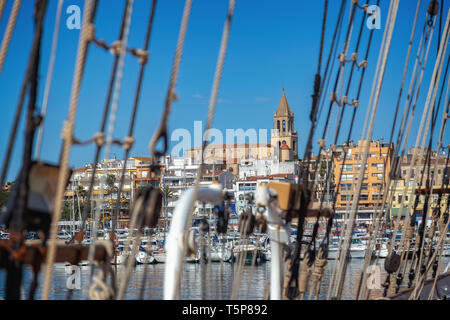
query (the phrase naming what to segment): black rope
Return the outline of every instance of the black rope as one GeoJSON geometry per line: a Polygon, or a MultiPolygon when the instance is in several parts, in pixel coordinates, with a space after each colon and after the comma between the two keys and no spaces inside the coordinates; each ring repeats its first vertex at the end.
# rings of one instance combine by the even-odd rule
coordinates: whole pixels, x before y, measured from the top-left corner
{"type": "MultiPolygon", "coordinates": [[[[138,109],[141,92],[146,64],[141,64],[135,96],[133,109],[128,134],[129,138],[133,136],[134,129],[136,117],[138,109]]],[[[117,226],[117,220],[119,215],[121,194],[124,182],[125,175],[126,169],[126,162],[128,159],[130,150],[128,147],[125,151],[124,160],[124,164],[122,169],[119,187],[117,199],[115,209],[113,215],[113,230],[116,230],[117,226]]],[[[153,0],[150,13],[145,40],[144,50],[148,50],[149,47],[153,22],[156,9],[157,0],[153,0]]]]}
{"type": "MultiPolygon", "coordinates": [[[[34,21],[35,30],[33,39],[33,43],[29,59],[29,73],[27,72],[24,82],[23,88],[30,88],[26,120],[26,127],[23,160],[18,193],[16,198],[9,230],[13,234],[19,235],[19,239],[13,240],[11,255],[22,246],[24,239],[20,236],[24,230],[23,216],[26,211],[29,188],[28,180],[30,172],[34,135],[37,124],[34,115],[37,97],[40,54],[44,20],[48,3],[48,0],[37,0],[35,4],[34,21]]],[[[7,261],[6,292],[6,300],[19,300],[22,280],[22,271],[23,263],[12,258],[7,261]]]]}
{"type": "MultiPolygon", "coordinates": [[[[91,201],[97,168],[97,164],[99,160],[102,147],[103,146],[97,145],[93,165],[93,170],[89,185],[88,194],[87,192],[86,200],[83,207],[82,218],[82,223],[80,227],[80,234],[84,231],[85,226],[88,216],[89,212],[88,211],[91,205],[91,201]]],[[[105,103],[104,107],[102,120],[99,133],[104,134],[105,131],[106,123],[109,112],[117,70],[120,56],[116,55],[114,61],[110,77],[109,85],[105,103]]],[[[126,16],[127,8],[129,4],[130,0],[126,0],[123,12],[121,24],[119,34],[119,41],[123,41],[124,33],[126,16]]],[[[97,5],[99,0],[96,0],[91,23],[93,23],[97,5]]],[[[69,243],[72,243],[75,237],[74,235],[69,243]]]]}

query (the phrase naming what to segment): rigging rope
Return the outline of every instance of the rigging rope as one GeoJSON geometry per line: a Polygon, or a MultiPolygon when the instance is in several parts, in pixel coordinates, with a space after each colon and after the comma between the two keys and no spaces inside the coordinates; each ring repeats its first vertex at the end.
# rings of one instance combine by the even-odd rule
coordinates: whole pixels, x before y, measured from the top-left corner
{"type": "MultiPolygon", "coordinates": [[[[340,300],[342,293],[343,284],[346,274],[347,260],[348,254],[349,256],[350,245],[356,212],[356,208],[358,204],[364,173],[364,169],[367,162],[368,153],[370,144],[368,139],[364,148],[364,152],[358,181],[355,192],[358,197],[352,204],[351,212],[344,240],[342,253],[339,260],[339,267],[337,277],[337,284],[334,290],[334,296],[340,300]]],[[[377,82],[377,86],[374,92],[373,111],[370,121],[368,133],[368,138],[371,138],[373,130],[375,117],[377,110],[381,89],[383,81],[393,32],[397,16],[399,1],[397,0],[393,0],[392,14],[388,15],[392,18],[388,21],[388,25],[386,27],[386,45],[383,53],[380,68],[379,78],[373,80],[377,82]]]]}
{"type": "MultiPolygon", "coordinates": [[[[23,262],[13,257],[24,248],[24,240],[23,232],[26,227],[24,223],[23,218],[26,212],[30,190],[29,180],[32,162],[33,139],[34,137],[37,119],[34,114],[36,107],[39,74],[40,56],[44,21],[47,9],[48,0],[36,0],[34,8],[34,31],[32,47],[29,59],[30,73],[27,72],[24,81],[24,87],[29,87],[29,96],[26,117],[26,125],[22,167],[17,194],[14,200],[14,207],[12,211],[12,217],[9,226],[10,236],[12,240],[10,256],[6,265],[7,274],[6,279],[6,300],[16,300],[20,299],[20,295],[22,279],[23,262]]],[[[34,270],[34,277],[31,284],[30,291],[30,296],[33,297],[37,283],[37,275],[39,267],[35,266],[34,270]]]]}
{"type": "MultiPolygon", "coordinates": [[[[119,67],[119,55],[114,55],[114,60],[109,82],[108,90],[103,111],[102,119],[99,132],[95,134],[94,139],[96,146],[96,150],[94,158],[92,175],[91,176],[89,183],[88,191],[82,215],[82,223],[80,229],[80,233],[83,233],[87,219],[89,214],[88,209],[90,206],[93,191],[97,169],[97,164],[99,160],[101,150],[105,143],[105,131],[107,119],[109,112],[114,88],[114,84],[116,80],[118,65],[119,67]]],[[[120,29],[119,32],[118,40],[119,44],[123,39],[125,30],[125,23],[127,15],[127,11],[129,0],[127,0],[124,6],[120,29]]],[[[75,239],[73,237],[72,241],[75,239]]],[[[100,185],[103,187],[103,184],[100,185]]]]}
{"type": "MultiPolygon", "coordinates": [[[[116,119],[121,87],[122,83],[123,73],[125,62],[126,51],[128,40],[131,22],[131,18],[133,9],[134,0],[128,0],[127,4],[124,33],[123,34],[123,38],[120,42],[116,42],[116,48],[114,54],[119,56],[118,69],[117,67],[116,74],[113,95],[111,110],[109,121],[108,133],[106,138],[105,157],[107,159],[109,159],[111,150],[111,146],[115,127],[115,123],[116,119]]],[[[126,158],[125,160],[124,167],[126,166],[126,158]]]]}
{"type": "Polygon", "coordinates": [[[44,130],[44,124],[46,116],[48,104],[50,90],[53,76],[53,72],[56,55],[56,51],[58,42],[58,37],[60,26],[60,22],[62,13],[62,9],[64,0],[58,0],[58,4],[56,12],[56,17],[53,35],[52,45],[50,59],[48,68],[47,73],[47,77],[44,92],[44,96],[42,106],[41,116],[42,120],[38,129],[38,135],[36,145],[35,159],[40,160],[40,155],[44,130]]]}
{"type": "Polygon", "coordinates": [[[160,124],[151,141],[149,147],[150,151],[154,158],[153,161],[157,161],[159,157],[165,154],[168,148],[167,125],[169,118],[173,101],[177,101],[177,96],[175,90],[183,50],[190,14],[191,12],[192,0],[186,0],[183,12],[183,16],[179,33],[175,55],[168,88],[165,101],[165,106],[160,124]],[[162,151],[156,151],[156,144],[161,139],[163,139],[164,146],[162,151]]]}
{"type": "MultiPolygon", "coordinates": [[[[6,56],[9,46],[13,33],[16,23],[20,8],[22,0],[15,0],[14,3],[7,26],[2,42],[0,49],[0,75],[2,70],[2,69],[6,56]]],[[[0,3],[0,18],[5,4],[3,2],[3,7],[0,3]]]]}
{"type": "Polygon", "coordinates": [[[46,260],[46,270],[42,296],[42,300],[48,300],[51,280],[56,252],[56,237],[58,230],[58,222],[61,216],[62,202],[66,182],[68,179],[68,164],[73,133],[76,113],[83,74],[84,69],[87,57],[89,42],[90,44],[89,31],[91,30],[93,21],[97,7],[98,0],[86,0],[84,12],[82,29],[80,35],[76,64],[73,81],[72,91],[68,119],[63,130],[63,136],[64,144],[61,152],[60,171],[58,178],[56,197],[57,200],[55,204],[50,233],[50,240],[46,260]]]}
{"type": "Polygon", "coordinates": [[[2,18],[2,17],[6,2],[6,0],[0,0],[0,22],[2,18]]]}
{"type": "MultiPolygon", "coordinates": [[[[393,133],[395,128],[398,111],[400,105],[403,88],[409,63],[412,46],[415,34],[416,27],[420,9],[421,0],[419,0],[417,4],[416,11],[408,47],[404,68],[400,89],[397,104],[389,141],[389,145],[391,145],[393,137],[393,133]]],[[[356,296],[357,299],[359,299],[361,288],[361,286],[365,284],[365,280],[368,274],[365,271],[372,256],[372,248],[375,243],[376,238],[378,233],[379,223],[379,214],[376,210],[372,219],[376,222],[372,235],[367,246],[368,249],[366,253],[361,274],[356,296]]],[[[386,195],[390,184],[390,174],[384,190],[383,198],[382,202],[381,215],[384,211],[384,207],[386,195]]],[[[392,164],[395,158],[395,151],[391,160],[390,169],[391,171],[393,166],[392,164]]],[[[385,175],[386,170],[386,166],[384,163],[383,168],[383,175],[385,175]]],[[[385,181],[383,176],[382,181],[385,181]]],[[[419,48],[420,51],[420,45],[419,48]]]]}
{"type": "MultiPolygon", "coordinates": [[[[214,76],[208,111],[207,124],[205,130],[205,138],[203,142],[202,140],[201,156],[200,162],[198,167],[196,180],[194,186],[193,196],[190,205],[189,203],[190,209],[189,211],[188,226],[191,222],[192,213],[197,197],[200,181],[202,180],[203,168],[203,152],[209,139],[210,129],[212,126],[213,119],[217,102],[218,94],[222,76],[228,44],[230,32],[235,6],[235,0],[230,0],[228,7],[227,14],[223,30],[220,48],[214,76]]],[[[182,277],[178,276],[178,282],[182,277]]],[[[181,267],[179,271],[181,273],[181,267]]]]}

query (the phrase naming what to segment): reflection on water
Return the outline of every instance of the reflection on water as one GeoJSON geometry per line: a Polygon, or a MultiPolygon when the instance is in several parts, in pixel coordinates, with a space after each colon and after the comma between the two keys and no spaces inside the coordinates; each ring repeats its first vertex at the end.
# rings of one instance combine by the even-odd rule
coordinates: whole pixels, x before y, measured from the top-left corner
{"type": "MultiPolygon", "coordinates": [[[[187,300],[198,300],[203,299],[214,300],[231,299],[233,281],[235,273],[235,264],[223,263],[212,263],[205,266],[198,264],[185,264],[183,273],[180,291],[180,299],[187,300]],[[201,272],[202,266],[207,272],[201,272]]],[[[139,300],[143,285],[144,268],[146,268],[147,274],[144,291],[144,300],[155,300],[162,299],[163,293],[164,264],[142,266],[144,265],[137,265],[132,273],[126,293],[125,300],[139,300]]],[[[270,278],[270,263],[266,263],[259,266],[244,266],[239,274],[241,278],[238,299],[258,300],[263,299],[267,283],[270,278]]],[[[66,299],[68,290],[66,284],[68,278],[64,264],[55,264],[50,292],[50,299],[59,300],[66,299]]],[[[353,259],[349,261],[343,295],[343,299],[353,299],[363,263],[363,259],[353,259]]],[[[81,266],[81,289],[73,291],[72,300],[84,300],[89,299],[88,292],[89,288],[91,267],[87,266],[81,266]]],[[[330,260],[323,277],[319,299],[325,299],[329,284],[334,261],[330,260]]],[[[32,279],[32,270],[28,267],[24,267],[23,298],[27,296],[29,285],[32,279]]],[[[5,271],[0,269],[0,297],[5,298],[5,271]]],[[[44,276],[42,272],[39,276],[39,287],[36,293],[36,299],[40,299],[44,276]]],[[[444,269],[450,259],[445,257],[442,264],[444,269]]],[[[384,260],[380,260],[377,264],[383,269],[384,260]]],[[[120,276],[122,265],[116,268],[120,276]]],[[[381,278],[382,283],[385,279],[384,273],[381,278]]]]}

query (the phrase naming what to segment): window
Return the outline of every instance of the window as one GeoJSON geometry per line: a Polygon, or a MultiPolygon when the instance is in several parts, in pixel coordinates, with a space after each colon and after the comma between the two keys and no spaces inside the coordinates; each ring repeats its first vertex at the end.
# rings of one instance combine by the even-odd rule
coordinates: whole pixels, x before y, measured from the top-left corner
{"type": "Polygon", "coordinates": [[[368,200],[368,194],[360,194],[359,200],[362,201],[364,201],[368,200]]]}
{"type": "Polygon", "coordinates": [[[283,133],[286,132],[286,122],[284,119],[282,123],[283,129],[283,133]]]}
{"type": "Polygon", "coordinates": [[[352,191],[352,184],[342,184],[341,187],[341,191],[352,191]]]}
{"type": "Polygon", "coordinates": [[[362,184],[361,186],[361,190],[368,190],[368,184],[362,184]]]}
{"type": "Polygon", "coordinates": [[[342,181],[352,181],[353,179],[353,175],[351,174],[345,174],[343,175],[342,176],[342,181]]]}
{"type": "Polygon", "coordinates": [[[281,121],[277,120],[277,130],[280,130],[280,122],[281,121]]]}
{"type": "Polygon", "coordinates": [[[344,171],[351,171],[353,170],[353,166],[350,164],[343,164],[345,165],[341,165],[341,170],[344,171]]]}
{"type": "Polygon", "coordinates": [[[351,201],[353,197],[353,195],[341,195],[341,201],[351,201]]]}
{"type": "Polygon", "coordinates": [[[382,200],[382,195],[381,195],[377,193],[373,193],[372,196],[372,200],[376,201],[378,200],[382,200]]]}
{"type": "Polygon", "coordinates": [[[373,173],[372,175],[373,177],[377,177],[377,180],[382,180],[383,176],[383,174],[373,173]]]}
{"type": "Polygon", "coordinates": [[[401,203],[402,201],[402,194],[399,194],[398,197],[398,203],[401,203]]]}

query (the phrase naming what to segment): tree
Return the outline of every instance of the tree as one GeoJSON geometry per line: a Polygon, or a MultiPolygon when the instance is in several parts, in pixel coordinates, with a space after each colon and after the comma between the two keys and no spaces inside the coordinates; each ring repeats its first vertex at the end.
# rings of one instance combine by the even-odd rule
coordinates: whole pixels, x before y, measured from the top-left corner
{"type": "Polygon", "coordinates": [[[112,199],[112,195],[116,193],[118,193],[118,189],[115,185],[116,181],[116,176],[112,174],[108,174],[106,178],[106,189],[108,194],[110,195],[110,199],[112,199]]]}
{"type": "Polygon", "coordinates": [[[78,196],[82,202],[84,202],[87,196],[87,191],[80,185],[79,185],[76,191],[77,198],[78,196]]]}
{"type": "Polygon", "coordinates": [[[160,191],[164,198],[167,199],[172,199],[174,196],[174,191],[167,185],[165,185],[164,188],[160,188],[160,191]]]}

